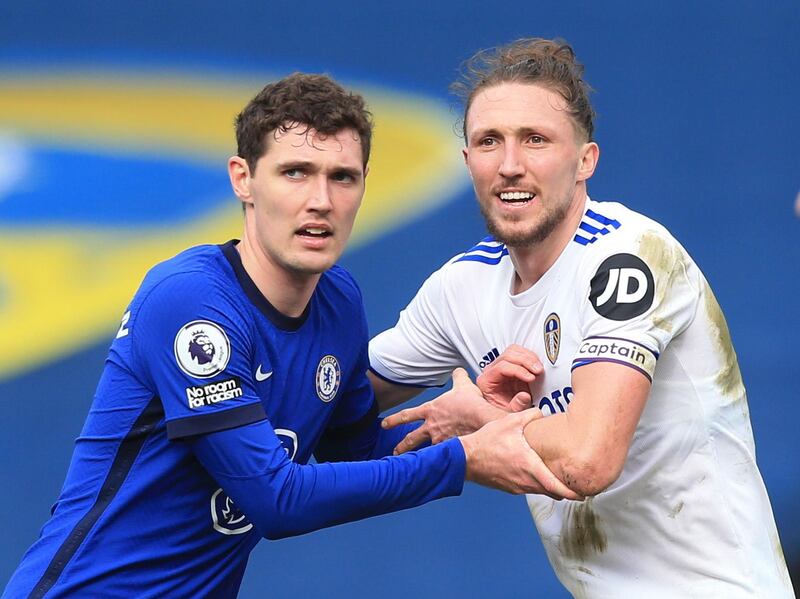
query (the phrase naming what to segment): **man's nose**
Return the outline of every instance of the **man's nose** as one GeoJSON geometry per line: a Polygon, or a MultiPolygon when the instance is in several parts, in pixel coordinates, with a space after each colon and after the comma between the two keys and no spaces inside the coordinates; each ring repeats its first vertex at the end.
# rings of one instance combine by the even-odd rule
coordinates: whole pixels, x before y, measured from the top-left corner
{"type": "Polygon", "coordinates": [[[320,176],[312,190],[312,194],[308,201],[308,205],[309,209],[319,212],[327,212],[331,210],[333,206],[332,203],[329,182],[326,177],[320,176]]]}
{"type": "Polygon", "coordinates": [[[498,170],[498,174],[505,178],[514,178],[522,176],[525,171],[524,165],[522,159],[521,149],[515,144],[511,143],[504,146],[504,152],[503,159],[498,170]]]}

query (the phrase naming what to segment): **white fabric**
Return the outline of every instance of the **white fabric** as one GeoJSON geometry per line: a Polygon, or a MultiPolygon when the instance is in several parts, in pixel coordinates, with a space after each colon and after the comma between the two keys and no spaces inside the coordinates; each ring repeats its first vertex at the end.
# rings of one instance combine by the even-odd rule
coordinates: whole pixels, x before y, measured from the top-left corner
{"type": "MultiPolygon", "coordinates": [[[[515,268],[501,243],[484,240],[471,250],[452,259],[428,279],[393,328],[377,336],[370,344],[371,367],[384,378],[405,384],[436,385],[445,383],[454,367],[464,364],[477,373],[509,345],[516,343],[537,352],[546,368],[532,390],[545,415],[565,411],[572,398],[571,369],[601,356],[632,365],[648,362],[642,374],[650,373],[657,354],[651,391],[621,476],[611,487],[582,504],[529,494],[528,504],[549,558],[561,582],[577,597],[597,598],[642,597],[776,598],[794,597],[769,502],[756,462],[747,400],[725,320],[705,278],[680,244],[659,224],[616,203],[588,202],[583,224],[556,262],[533,287],[517,295],[510,294],[515,268]],[[627,253],[645,262],[655,284],[651,306],[643,313],[622,321],[602,317],[589,300],[592,279],[606,258],[627,253]],[[547,320],[558,321],[558,339],[544,331],[547,320]],[[548,345],[551,356],[558,350],[554,365],[548,358],[548,345]]],[[[625,310],[642,301],[643,275],[636,268],[618,268],[608,276],[610,283],[597,285],[596,302],[606,307],[618,302],[625,310]]]]}

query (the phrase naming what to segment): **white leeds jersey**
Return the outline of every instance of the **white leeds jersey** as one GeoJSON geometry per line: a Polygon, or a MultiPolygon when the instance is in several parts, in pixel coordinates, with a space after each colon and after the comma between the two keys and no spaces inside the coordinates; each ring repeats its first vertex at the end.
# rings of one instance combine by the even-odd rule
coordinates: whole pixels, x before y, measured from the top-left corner
{"type": "Polygon", "coordinates": [[[546,416],[567,411],[572,398],[571,371],[595,361],[611,361],[635,368],[653,383],[620,478],[606,490],[584,502],[554,501],[542,495],[528,495],[528,503],[550,561],[562,583],[577,597],[600,598],[640,597],[771,598],[794,597],[765,486],[757,467],[745,391],[725,319],[707,281],[687,253],[663,226],[619,204],[589,201],[579,229],[555,263],[532,288],[515,295],[511,292],[515,271],[505,245],[488,237],[432,274],[400,317],[396,326],[373,339],[370,346],[371,367],[379,376],[398,383],[426,386],[445,384],[455,366],[465,365],[478,373],[511,344],[520,344],[541,356],[545,371],[532,386],[534,401],[546,416]]]}

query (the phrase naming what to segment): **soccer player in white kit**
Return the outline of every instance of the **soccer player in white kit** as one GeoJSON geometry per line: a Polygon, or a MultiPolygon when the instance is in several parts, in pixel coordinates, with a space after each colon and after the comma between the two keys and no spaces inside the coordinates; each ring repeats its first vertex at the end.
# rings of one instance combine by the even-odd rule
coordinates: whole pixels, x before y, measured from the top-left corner
{"type": "MultiPolygon", "coordinates": [[[[620,204],[591,201],[585,188],[598,160],[587,87],[571,47],[558,41],[532,39],[478,54],[468,65],[463,153],[490,236],[448,262],[427,280],[394,327],[375,337],[369,346],[373,385],[384,408],[402,402],[426,386],[444,385],[454,368],[465,366],[480,374],[478,386],[494,404],[531,403],[546,416],[527,425],[524,436],[557,478],[586,501],[574,501],[550,492],[528,495],[528,505],[558,578],[574,596],[590,598],[737,597],[794,597],[766,490],[757,467],[745,391],[725,320],[707,281],[689,255],[664,227],[620,204]]],[[[463,372],[456,371],[454,390],[428,403],[386,418],[387,425],[422,419],[425,423],[398,446],[398,452],[474,429],[506,412],[485,402],[463,372]]]]}

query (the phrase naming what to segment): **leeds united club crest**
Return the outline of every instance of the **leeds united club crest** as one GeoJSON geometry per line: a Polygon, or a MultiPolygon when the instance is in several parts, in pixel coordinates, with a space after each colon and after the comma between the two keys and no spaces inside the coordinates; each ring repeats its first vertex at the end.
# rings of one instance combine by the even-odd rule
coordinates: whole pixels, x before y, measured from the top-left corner
{"type": "Polygon", "coordinates": [[[558,357],[560,346],[560,317],[555,313],[551,313],[544,322],[544,342],[546,354],[550,362],[554,365],[558,357]]]}

